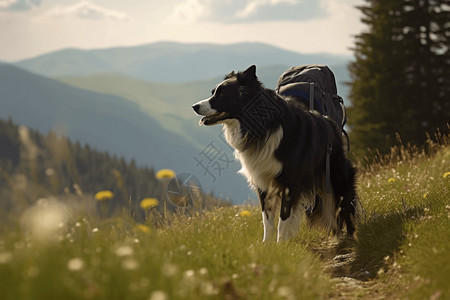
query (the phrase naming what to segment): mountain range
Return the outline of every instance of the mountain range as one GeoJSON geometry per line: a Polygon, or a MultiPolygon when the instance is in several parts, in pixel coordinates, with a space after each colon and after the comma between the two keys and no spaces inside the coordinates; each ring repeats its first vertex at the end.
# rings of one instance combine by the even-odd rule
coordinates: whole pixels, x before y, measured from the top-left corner
{"type": "Polygon", "coordinates": [[[188,172],[197,176],[206,189],[224,197],[229,197],[236,203],[241,203],[254,196],[247,186],[244,178],[236,173],[240,165],[233,160],[232,149],[224,142],[219,126],[206,128],[198,126],[198,117],[192,112],[191,105],[199,100],[208,97],[213,86],[222,80],[223,76],[231,70],[241,70],[252,64],[257,64],[257,72],[260,79],[267,87],[274,88],[279,75],[290,66],[308,63],[329,64],[335,73],[342,96],[347,92],[341,83],[349,79],[346,67],[349,58],[330,55],[307,55],[287,51],[263,44],[249,43],[225,45],[157,43],[137,47],[90,50],[68,49],[17,62],[12,65],[0,65],[0,118],[11,117],[14,121],[42,131],[57,130],[73,139],[130,159],[135,159],[138,164],[159,168],[171,168],[178,172],[188,172]],[[222,170],[216,162],[204,168],[208,152],[222,158],[222,170]]]}
{"type": "Polygon", "coordinates": [[[346,63],[351,57],[326,54],[304,54],[288,51],[265,44],[257,43],[242,43],[226,45],[202,44],[183,44],[171,42],[156,43],[132,47],[122,47],[94,50],[66,49],[43,55],[30,59],[19,61],[16,65],[28,70],[48,77],[67,76],[81,76],[99,73],[118,73],[145,80],[160,82],[189,82],[201,79],[209,79],[227,72],[246,68],[253,63],[259,66],[284,65],[288,66],[306,64],[315,64],[338,65],[346,63]]]}

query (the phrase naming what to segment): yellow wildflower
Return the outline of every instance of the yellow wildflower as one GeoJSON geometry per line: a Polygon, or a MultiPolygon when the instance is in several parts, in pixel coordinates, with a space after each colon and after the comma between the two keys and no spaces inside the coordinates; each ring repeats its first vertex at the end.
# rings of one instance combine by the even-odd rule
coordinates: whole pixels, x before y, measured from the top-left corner
{"type": "Polygon", "coordinates": [[[251,212],[248,210],[241,210],[243,211],[239,212],[239,216],[243,217],[247,217],[251,215],[251,212]]]}
{"type": "Polygon", "coordinates": [[[140,203],[140,207],[143,209],[149,209],[158,206],[159,202],[156,198],[143,198],[140,203]]]}
{"type": "Polygon", "coordinates": [[[425,199],[428,197],[428,193],[424,193],[423,196],[424,200],[425,199]]]}
{"type": "Polygon", "coordinates": [[[450,176],[450,172],[446,172],[443,174],[443,178],[446,178],[450,176]]]}
{"type": "Polygon", "coordinates": [[[112,199],[114,196],[114,195],[111,191],[105,190],[104,191],[100,191],[95,194],[95,199],[98,201],[103,201],[112,199]]]}
{"type": "Polygon", "coordinates": [[[156,174],[156,178],[158,179],[162,179],[166,178],[169,179],[174,177],[175,175],[174,171],[173,171],[169,169],[160,169],[156,174]]]}
{"type": "Polygon", "coordinates": [[[145,233],[150,232],[150,230],[151,230],[149,226],[141,224],[137,224],[136,227],[139,230],[145,233]]]}
{"type": "Polygon", "coordinates": [[[388,183],[394,183],[396,181],[395,178],[392,177],[388,179],[388,183]]]}

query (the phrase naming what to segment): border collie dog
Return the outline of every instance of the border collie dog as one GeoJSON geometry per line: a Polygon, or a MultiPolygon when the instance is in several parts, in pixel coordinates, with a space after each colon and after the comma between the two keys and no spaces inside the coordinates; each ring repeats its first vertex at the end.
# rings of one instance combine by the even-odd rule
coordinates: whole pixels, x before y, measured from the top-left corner
{"type": "Polygon", "coordinates": [[[283,97],[271,90],[263,87],[256,75],[256,67],[252,66],[242,72],[231,72],[213,89],[210,97],[193,105],[194,112],[204,117],[199,121],[200,125],[222,124],[226,140],[235,150],[234,155],[240,162],[242,167],[239,173],[243,174],[258,194],[261,206],[264,229],[263,241],[269,241],[277,237],[277,241],[289,240],[297,235],[301,221],[305,217],[310,225],[316,225],[339,235],[345,223],[348,236],[355,236],[356,217],[358,203],[355,187],[356,170],[345,156],[340,132],[337,126],[332,120],[306,108],[298,98],[283,97]],[[279,213],[278,230],[276,233],[275,222],[277,210],[279,213]],[[332,150],[327,163],[327,152],[332,150]],[[329,173],[329,181],[325,174],[329,173]],[[328,165],[329,172],[325,171],[328,165]]]}

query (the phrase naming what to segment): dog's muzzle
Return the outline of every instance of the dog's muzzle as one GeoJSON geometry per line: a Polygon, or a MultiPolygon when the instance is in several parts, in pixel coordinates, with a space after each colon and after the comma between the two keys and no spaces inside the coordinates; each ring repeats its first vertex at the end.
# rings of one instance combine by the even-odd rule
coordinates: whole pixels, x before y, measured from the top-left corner
{"type": "Polygon", "coordinates": [[[206,125],[206,126],[218,124],[217,123],[228,118],[229,114],[225,112],[219,112],[216,110],[211,108],[208,99],[207,100],[203,100],[197,103],[192,106],[193,110],[199,115],[203,116],[203,118],[199,121],[199,125],[206,125]]]}

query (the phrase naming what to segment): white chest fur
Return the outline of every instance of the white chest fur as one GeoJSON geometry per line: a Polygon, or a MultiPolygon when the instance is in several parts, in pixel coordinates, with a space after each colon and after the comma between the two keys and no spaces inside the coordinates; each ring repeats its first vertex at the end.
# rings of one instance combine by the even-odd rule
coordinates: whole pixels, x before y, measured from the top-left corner
{"type": "Polygon", "coordinates": [[[277,160],[274,154],[275,151],[278,147],[283,136],[283,130],[281,126],[266,138],[266,143],[257,149],[250,147],[248,149],[244,149],[244,143],[246,137],[242,137],[240,131],[240,126],[238,121],[234,120],[225,124],[224,125],[224,132],[228,143],[236,149],[234,153],[235,157],[241,162],[242,167],[239,172],[245,176],[250,184],[262,190],[268,191],[272,186],[273,180],[279,175],[282,170],[282,166],[281,162],[277,160]]]}

